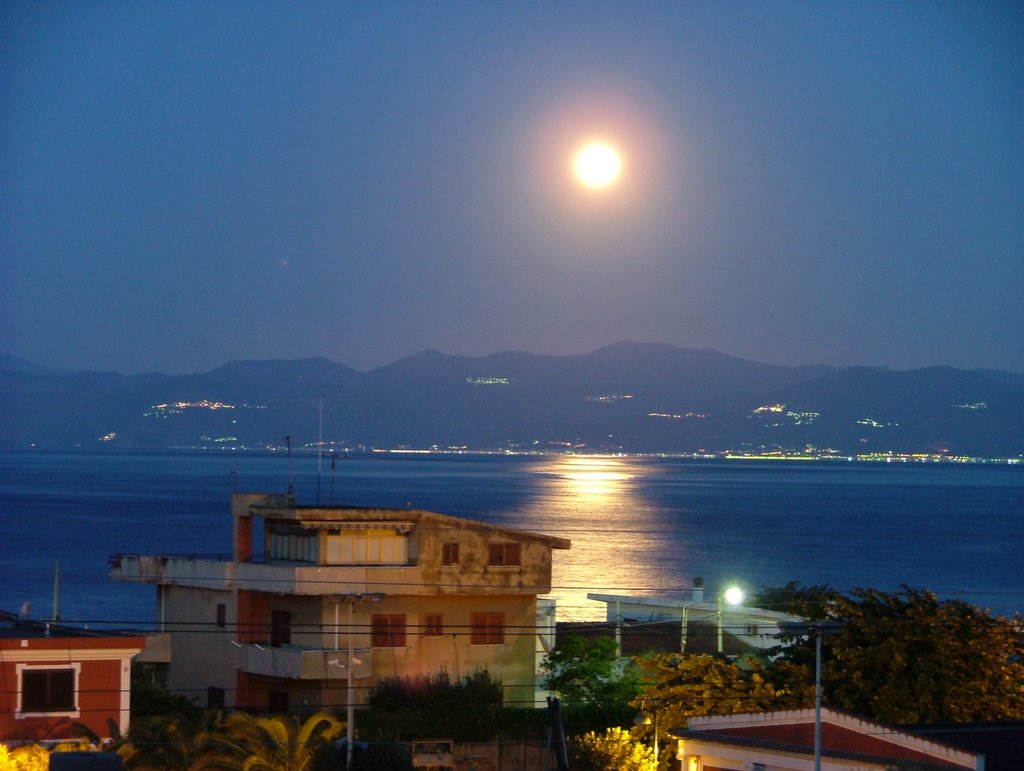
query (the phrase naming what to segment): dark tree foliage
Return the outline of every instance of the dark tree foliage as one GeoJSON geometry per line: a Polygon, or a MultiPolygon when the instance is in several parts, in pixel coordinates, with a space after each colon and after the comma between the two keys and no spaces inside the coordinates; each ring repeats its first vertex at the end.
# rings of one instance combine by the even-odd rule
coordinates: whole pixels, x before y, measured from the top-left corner
{"type": "Polygon", "coordinates": [[[813,704],[813,688],[808,686],[806,669],[786,662],[767,667],[756,658],[745,659],[741,662],[731,661],[724,657],[701,654],[660,654],[638,661],[644,676],[644,688],[633,703],[636,708],[658,713],[660,724],[667,726],[685,726],[689,716],[718,715],[807,707],[813,704]]]}
{"type": "Polygon", "coordinates": [[[485,741],[500,734],[502,719],[502,685],[484,670],[467,677],[460,683],[452,683],[446,673],[430,676],[391,679],[380,682],[368,700],[370,709],[358,716],[357,723],[361,738],[372,741],[405,741],[442,738],[465,741],[485,741]]]}
{"type": "MultiPolygon", "coordinates": [[[[865,716],[892,723],[926,723],[1016,720],[1024,718],[1024,620],[1019,614],[1013,618],[994,617],[987,611],[958,600],[941,601],[931,592],[904,587],[898,594],[859,588],[844,596],[825,587],[801,588],[797,583],[763,592],[762,596],[777,608],[812,620],[827,619],[843,622],[843,633],[823,639],[824,703],[865,716]]],[[[786,638],[781,661],[790,661],[814,672],[814,638],[786,638]]]]}

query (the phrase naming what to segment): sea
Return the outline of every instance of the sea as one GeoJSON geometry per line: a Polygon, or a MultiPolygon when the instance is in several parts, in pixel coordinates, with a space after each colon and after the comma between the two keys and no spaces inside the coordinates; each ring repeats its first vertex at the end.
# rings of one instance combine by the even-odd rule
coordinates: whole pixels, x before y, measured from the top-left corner
{"type": "Polygon", "coordinates": [[[898,591],[904,586],[935,592],[941,599],[960,599],[1005,617],[1024,610],[1024,467],[1000,464],[816,462],[693,459],[625,456],[378,453],[329,458],[312,453],[231,450],[127,451],[0,450],[0,609],[18,613],[26,602],[32,618],[60,617],[63,621],[95,628],[153,628],[156,613],[154,587],[111,581],[107,562],[110,554],[225,555],[231,551],[231,492],[294,492],[298,503],[424,509],[571,540],[571,549],[554,551],[553,589],[560,621],[603,619],[604,605],[587,598],[588,593],[688,597],[695,578],[703,579],[706,598],[735,583],[750,592],[790,583],[898,591]]]}

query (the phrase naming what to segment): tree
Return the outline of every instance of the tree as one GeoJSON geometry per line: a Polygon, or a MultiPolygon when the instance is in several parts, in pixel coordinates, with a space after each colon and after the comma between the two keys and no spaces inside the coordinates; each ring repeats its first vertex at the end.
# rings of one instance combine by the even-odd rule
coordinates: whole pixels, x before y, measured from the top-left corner
{"type": "MultiPolygon", "coordinates": [[[[345,725],[331,714],[321,711],[309,716],[303,721],[288,716],[258,717],[242,712],[233,713],[223,721],[221,731],[215,735],[214,741],[225,749],[227,755],[236,758],[242,771],[306,771],[311,768],[316,753],[328,742],[340,736],[345,725]]],[[[213,765],[217,768],[225,758],[221,757],[213,765]]]]}
{"type": "Polygon", "coordinates": [[[613,726],[602,733],[592,731],[573,738],[571,745],[571,768],[586,771],[655,771],[656,767],[653,750],[633,740],[628,731],[613,726]]]}
{"type": "Polygon", "coordinates": [[[559,695],[571,723],[607,725],[619,724],[632,719],[633,711],[629,705],[640,689],[632,667],[620,673],[620,661],[615,641],[609,638],[586,639],[570,633],[546,657],[541,667],[545,675],[545,686],[559,695]]]}
{"type": "Polygon", "coordinates": [[[136,747],[137,754],[126,760],[126,767],[145,769],[151,768],[169,771],[199,771],[212,768],[231,766],[231,759],[218,754],[219,744],[214,738],[223,725],[224,719],[223,713],[210,713],[205,724],[172,720],[163,726],[163,741],[153,742],[141,747],[136,747]]]}
{"type": "Polygon", "coordinates": [[[0,771],[46,771],[49,767],[49,750],[38,744],[24,745],[10,750],[0,743],[0,771]]]}
{"type": "Polygon", "coordinates": [[[742,669],[738,664],[723,657],[704,654],[696,655],[660,654],[637,661],[643,675],[644,688],[632,704],[639,709],[656,710],[659,724],[665,726],[683,726],[691,715],[721,715],[773,709],[791,709],[813,703],[813,690],[805,685],[806,671],[789,664],[772,677],[764,665],[756,659],[746,660],[742,669]]]}
{"type": "Polygon", "coordinates": [[[606,693],[608,684],[617,681],[619,659],[615,640],[608,638],[585,639],[577,635],[569,634],[548,653],[541,667],[546,676],[545,687],[559,694],[563,701],[573,702],[577,701],[590,702],[599,701],[606,693]]]}
{"type": "MultiPolygon", "coordinates": [[[[760,601],[774,608],[813,620],[832,620],[842,622],[843,633],[823,638],[823,686],[825,703],[879,720],[895,723],[996,721],[1024,718],[1024,620],[1019,614],[1012,618],[992,617],[988,611],[958,600],[939,601],[933,593],[904,586],[898,594],[869,589],[854,589],[847,597],[826,587],[804,588],[792,582],[784,587],[763,590],[760,601]]],[[[775,662],[769,675],[774,678],[786,662],[808,668],[814,666],[815,646],[813,635],[783,639],[787,644],[775,650],[783,657],[775,662]]]]}
{"type": "Polygon", "coordinates": [[[484,669],[468,676],[460,683],[452,683],[446,673],[419,677],[387,679],[380,681],[368,700],[369,709],[358,720],[363,738],[379,741],[403,741],[444,737],[462,741],[485,741],[499,734],[502,715],[503,691],[502,684],[484,669]]]}
{"type": "Polygon", "coordinates": [[[1024,617],[992,617],[988,611],[958,600],[939,601],[933,593],[904,587],[898,594],[866,589],[853,590],[852,597],[837,599],[833,613],[845,623],[843,634],[829,641],[830,655],[823,670],[830,704],[847,710],[892,723],[1005,721],[1024,719],[1024,617]]]}

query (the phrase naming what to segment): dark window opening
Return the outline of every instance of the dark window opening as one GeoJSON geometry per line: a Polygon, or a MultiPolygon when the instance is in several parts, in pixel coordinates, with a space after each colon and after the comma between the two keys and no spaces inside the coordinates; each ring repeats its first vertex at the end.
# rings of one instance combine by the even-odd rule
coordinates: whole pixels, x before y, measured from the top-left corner
{"type": "Polygon", "coordinates": [[[289,697],[287,691],[275,690],[269,690],[268,706],[270,713],[286,713],[289,709],[289,697]]]}
{"type": "Polygon", "coordinates": [[[517,543],[493,543],[489,545],[488,556],[488,564],[492,566],[516,566],[520,565],[520,545],[517,543]]]}
{"type": "Polygon", "coordinates": [[[471,614],[471,645],[491,645],[504,643],[504,612],[479,612],[471,614]]]}
{"type": "Polygon", "coordinates": [[[271,612],[271,636],[270,643],[272,647],[279,647],[291,644],[291,614],[287,611],[275,610],[271,612]]]}
{"type": "Polygon", "coordinates": [[[223,709],[225,706],[225,689],[218,687],[209,686],[207,690],[207,708],[212,709],[223,709]]]}
{"type": "Polygon", "coordinates": [[[443,619],[442,614],[429,613],[425,615],[425,619],[423,632],[424,636],[431,637],[438,637],[443,635],[443,619]]]}
{"type": "Polygon", "coordinates": [[[455,542],[442,544],[442,566],[449,566],[458,565],[460,562],[459,543],[455,542]]]}
{"type": "Polygon", "coordinates": [[[372,614],[371,645],[376,648],[397,648],[406,646],[406,614],[372,614]]]}
{"type": "Polygon", "coordinates": [[[44,670],[24,670],[22,674],[22,713],[67,712],[75,711],[75,671],[71,669],[46,669],[44,670]]]}

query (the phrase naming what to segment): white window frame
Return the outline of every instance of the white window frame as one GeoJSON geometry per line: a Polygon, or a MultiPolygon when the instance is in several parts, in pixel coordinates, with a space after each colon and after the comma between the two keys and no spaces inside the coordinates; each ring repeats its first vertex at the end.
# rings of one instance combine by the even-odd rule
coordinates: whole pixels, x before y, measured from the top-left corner
{"type": "Polygon", "coordinates": [[[18,683],[16,712],[15,719],[58,717],[79,718],[81,709],[80,692],[81,662],[53,662],[41,664],[32,664],[20,663],[16,664],[16,674],[18,683]],[[23,712],[23,677],[25,672],[35,670],[72,670],[74,674],[74,688],[73,692],[75,709],[70,711],[23,712]]]}

